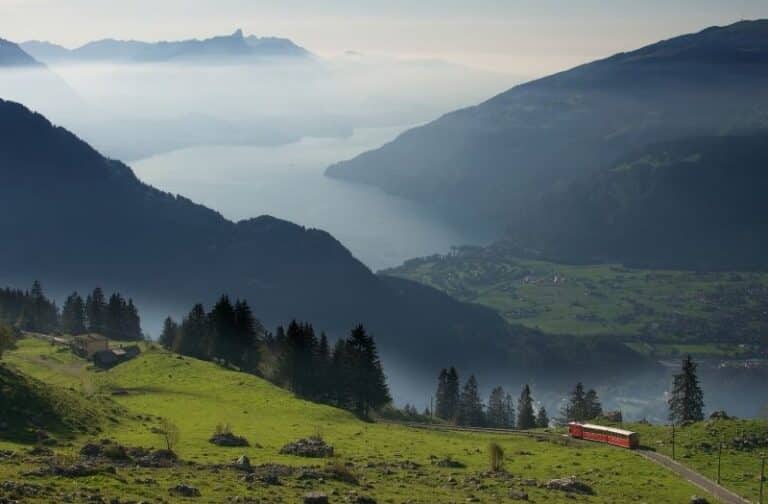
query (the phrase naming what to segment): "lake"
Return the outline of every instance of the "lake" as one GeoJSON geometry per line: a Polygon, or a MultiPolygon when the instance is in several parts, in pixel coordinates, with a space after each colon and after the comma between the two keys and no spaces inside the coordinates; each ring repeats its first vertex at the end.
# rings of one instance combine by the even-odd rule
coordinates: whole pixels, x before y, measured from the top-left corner
{"type": "Polygon", "coordinates": [[[342,243],[359,259],[373,270],[400,265],[405,259],[450,251],[450,246],[487,243],[492,237],[489,231],[458,228],[422,206],[371,187],[335,180],[324,176],[325,168],[335,162],[350,158],[392,140],[407,127],[358,129],[348,138],[306,138],[298,142],[274,147],[222,146],[195,147],[159,155],[130,163],[141,180],[163,190],[182,195],[216,210],[229,219],[240,220],[267,214],[303,225],[328,231],[342,243]]]}

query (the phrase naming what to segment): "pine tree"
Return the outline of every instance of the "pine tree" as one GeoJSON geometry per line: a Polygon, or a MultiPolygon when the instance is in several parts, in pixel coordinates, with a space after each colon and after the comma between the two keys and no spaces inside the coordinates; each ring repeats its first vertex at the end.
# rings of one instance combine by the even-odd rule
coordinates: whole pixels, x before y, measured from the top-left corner
{"type": "Polygon", "coordinates": [[[106,303],[104,294],[102,289],[98,287],[87,297],[86,304],[86,315],[88,323],[88,331],[103,334],[105,333],[106,311],[106,303]]]}
{"type": "Polygon", "coordinates": [[[460,391],[459,376],[457,370],[452,366],[448,371],[446,385],[446,419],[448,420],[455,421],[459,413],[460,391]]]}
{"type": "Polygon", "coordinates": [[[539,410],[536,419],[536,426],[540,428],[547,428],[549,425],[549,418],[547,414],[546,409],[542,406],[539,410]]]}
{"type": "Polygon", "coordinates": [[[484,417],[482,400],[479,393],[477,381],[474,375],[471,375],[464,386],[460,397],[457,421],[458,425],[473,426],[484,426],[484,417]]]}
{"type": "Polygon", "coordinates": [[[517,410],[518,414],[517,419],[517,428],[522,430],[534,428],[536,427],[536,419],[533,406],[533,402],[529,385],[527,383],[523,388],[518,403],[517,410]]]}
{"type": "Polygon", "coordinates": [[[263,327],[254,316],[250,307],[247,302],[238,300],[235,304],[234,309],[235,339],[236,339],[237,351],[235,351],[236,363],[244,370],[255,372],[258,367],[259,359],[258,336],[264,332],[263,327]]]}
{"type": "Polygon", "coordinates": [[[505,394],[503,388],[497,385],[492,391],[488,399],[487,418],[487,423],[489,427],[506,428],[508,424],[507,410],[505,402],[505,394]]]}
{"type": "Polygon", "coordinates": [[[435,398],[435,413],[438,418],[445,419],[449,419],[447,408],[447,388],[448,370],[444,368],[440,372],[438,378],[438,383],[435,398]]]}
{"type": "Polygon", "coordinates": [[[339,339],[335,344],[332,353],[330,369],[330,385],[331,399],[332,403],[341,408],[349,409],[351,401],[351,393],[349,389],[350,378],[349,361],[347,353],[347,345],[345,339],[339,339]]]}
{"type": "Polygon", "coordinates": [[[563,411],[563,416],[567,422],[583,422],[590,419],[584,388],[582,383],[578,382],[575,386],[563,411]]]}
{"type": "Polygon", "coordinates": [[[237,339],[234,307],[227,295],[222,295],[214,306],[209,315],[209,319],[211,331],[211,355],[213,358],[220,359],[226,363],[234,363],[238,360],[237,356],[238,350],[238,343],[237,339]]]}
{"type": "Polygon", "coordinates": [[[506,393],[504,401],[505,416],[506,422],[504,427],[507,428],[514,429],[516,425],[516,419],[514,403],[514,399],[510,393],[506,393]]]}
{"type": "Polygon", "coordinates": [[[595,390],[590,388],[585,395],[585,408],[587,415],[587,419],[589,420],[597,418],[603,415],[603,411],[601,403],[595,390]]]}
{"type": "Polygon", "coordinates": [[[347,348],[348,360],[350,367],[349,386],[354,412],[366,419],[372,410],[391,402],[391,398],[376,346],[372,337],[366,333],[365,328],[361,325],[357,325],[352,331],[347,341],[347,348]]]}
{"type": "Polygon", "coordinates": [[[163,347],[170,350],[175,348],[176,339],[179,337],[180,327],[171,317],[167,317],[164,322],[162,332],[157,342],[163,347]]]}
{"type": "Polygon", "coordinates": [[[704,418],[703,412],[704,406],[703,393],[699,385],[696,370],[697,366],[689,354],[682,362],[681,373],[674,376],[673,386],[669,402],[669,406],[670,410],[669,417],[673,423],[686,423],[700,421],[704,418]]]}
{"type": "Polygon", "coordinates": [[[209,326],[208,317],[202,304],[196,304],[182,322],[181,329],[178,336],[174,341],[174,351],[181,354],[202,359],[208,359],[210,355],[209,326]]]}
{"type": "Polygon", "coordinates": [[[110,296],[106,309],[104,323],[104,333],[111,338],[120,339],[126,339],[125,325],[126,302],[119,293],[115,293],[110,296]]]}
{"type": "Polygon", "coordinates": [[[82,334],[86,332],[85,317],[85,303],[78,293],[74,291],[66,300],[62,309],[61,326],[61,330],[65,333],[76,335],[82,334]]]}

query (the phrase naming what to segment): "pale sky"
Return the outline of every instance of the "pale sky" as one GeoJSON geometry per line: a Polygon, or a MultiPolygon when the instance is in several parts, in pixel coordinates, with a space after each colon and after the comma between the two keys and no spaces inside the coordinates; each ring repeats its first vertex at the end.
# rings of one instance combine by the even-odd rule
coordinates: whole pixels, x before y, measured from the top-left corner
{"type": "Polygon", "coordinates": [[[287,37],[321,56],[333,56],[346,50],[408,58],[432,58],[519,75],[539,75],[680,34],[746,19],[768,18],[768,0],[380,0],[283,0],[277,1],[243,0],[0,0],[0,37],[16,41],[32,39],[48,40],[70,47],[101,38],[152,40],[199,38],[230,33],[240,27],[247,33],[287,37]]]}

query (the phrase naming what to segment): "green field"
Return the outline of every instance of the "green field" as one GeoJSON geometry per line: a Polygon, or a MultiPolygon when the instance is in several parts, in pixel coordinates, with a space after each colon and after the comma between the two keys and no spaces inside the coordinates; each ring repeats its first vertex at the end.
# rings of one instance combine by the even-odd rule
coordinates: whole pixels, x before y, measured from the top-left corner
{"type": "Polygon", "coordinates": [[[50,463],[50,457],[32,455],[18,434],[0,434],[0,450],[12,450],[16,455],[0,455],[0,482],[23,482],[41,487],[43,493],[24,502],[87,501],[98,490],[106,502],[115,497],[125,501],[169,499],[168,488],[183,481],[200,489],[199,502],[227,502],[236,497],[251,497],[263,502],[300,502],[300,496],[313,489],[329,493],[332,502],[355,502],[349,495],[369,495],[381,503],[507,502],[510,491],[526,492],[533,502],[572,502],[571,496],[540,484],[552,478],[574,475],[594,489],[595,495],[576,497],[587,502],[626,502],[629,495],[635,502],[680,503],[701,492],[664,470],[628,451],[605,446],[569,441],[538,441],[526,437],[429,431],[388,424],[363,422],[344,411],[303,401],[257,377],[223,369],[214,364],[176,356],[151,347],[138,358],[106,372],[96,371],[66,350],[36,339],[24,339],[2,359],[6,368],[49,384],[48,394],[60,398],[59,411],[76,395],[76,405],[65,415],[75,427],[72,432],[51,431],[58,443],[52,446],[58,461],[77,462],[79,448],[89,440],[110,439],[127,446],[162,447],[162,441],[153,431],[164,417],[179,426],[180,440],[175,450],[183,461],[174,467],[161,469],[116,465],[114,473],[75,478],[60,476],[30,476],[26,474],[50,463]],[[253,465],[272,464],[334,468],[321,479],[295,474],[281,478],[281,485],[243,481],[243,473],[227,466],[241,454],[249,456],[253,465]],[[309,459],[277,454],[285,443],[318,433],[337,450],[332,460],[309,459]],[[229,423],[237,434],[245,436],[252,445],[246,448],[222,448],[207,442],[217,424],[229,423]],[[490,441],[497,441],[506,452],[505,474],[489,473],[486,450],[490,441]],[[448,458],[466,465],[462,468],[442,468],[431,462],[448,458]],[[357,484],[342,482],[327,474],[350,474],[358,480],[357,484]]]}
{"type": "MultiPolygon", "coordinates": [[[[721,461],[720,472],[722,485],[755,502],[758,498],[761,455],[768,454],[768,422],[764,420],[710,420],[687,426],[677,427],[675,433],[675,452],[677,460],[713,480],[717,481],[718,453],[721,461]],[[724,443],[722,451],[718,449],[720,442],[724,443]]],[[[672,457],[672,432],[670,427],[651,426],[642,424],[631,424],[627,428],[639,432],[642,443],[660,452],[672,457]]]]}
{"type": "Polygon", "coordinates": [[[442,290],[461,300],[485,305],[495,309],[509,321],[551,333],[577,335],[615,335],[629,341],[659,342],[658,353],[674,349],[663,344],[708,344],[697,349],[708,355],[748,356],[760,351],[760,345],[765,345],[763,335],[768,328],[768,273],[707,273],[634,269],[616,265],[567,265],[518,258],[499,247],[475,248],[467,247],[449,255],[410,260],[403,265],[382,273],[416,280],[442,290]]]}

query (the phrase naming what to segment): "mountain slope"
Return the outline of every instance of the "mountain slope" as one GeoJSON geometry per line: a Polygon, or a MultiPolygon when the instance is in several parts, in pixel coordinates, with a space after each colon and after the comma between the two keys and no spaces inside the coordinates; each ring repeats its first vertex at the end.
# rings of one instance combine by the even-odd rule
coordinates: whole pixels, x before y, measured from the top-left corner
{"type": "Polygon", "coordinates": [[[229,36],[218,36],[203,40],[193,39],[180,41],[148,42],[107,39],[91,42],[71,50],[48,42],[30,41],[22,43],[21,47],[34,56],[47,63],[78,62],[111,62],[130,63],[204,61],[224,61],[232,59],[238,60],[260,58],[309,58],[312,54],[287,39],[268,37],[244,36],[242,30],[238,30],[229,36]]]}
{"type": "Polygon", "coordinates": [[[648,144],[692,135],[715,135],[761,127],[768,123],[768,19],[713,28],[658,43],[632,52],[620,54],[513,88],[480,105],[453,112],[425,126],[407,131],[392,143],[327,169],[328,176],[375,185],[388,191],[437,206],[449,215],[507,223],[552,189],[560,189],[613,163],[617,158],[648,144]]]}
{"type": "Polygon", "coordinates": [[[650,266],[659,265],[670,268],[723,269],[763,269],[768,267],[768,226],[764,217],[768,212],[768,171],[768,132],[742,136],[700,137],[651,145],[585,181],[576,183],[564,190],[547,196],[511,225],[507,244],[535,250],[548,258],[568,262],[608,262],[619,260],[631,265],[650,266]]]}
{"type": "Polygon", "coordinates": [[[5,67],[38,67],[42,65],[23,50],[16,44],[1,38],[0,39],[0,68],[5,67]]]}

